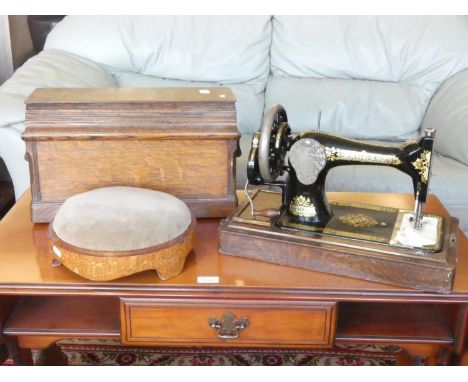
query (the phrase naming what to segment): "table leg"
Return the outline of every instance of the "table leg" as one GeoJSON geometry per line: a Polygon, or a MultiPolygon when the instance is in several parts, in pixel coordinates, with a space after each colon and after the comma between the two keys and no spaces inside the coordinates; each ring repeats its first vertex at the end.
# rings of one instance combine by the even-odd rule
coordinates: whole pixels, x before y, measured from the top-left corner
{"type": "Polygon", "coordinates": [[[13,337],[8,337],[4,339],[8,348],[10,356],[13,360],[14,364],[20,366],[33,366],[34,362],[31,349],[24,348],[20,348],[18,345],[17,338],[13,337]]]}
{"type": "Polygon", "coordinates": [[[451,362],[453,353],[451,349],[437,344],[395,344],[402,348],[403,350],[396,360],[396,364],[400,366],[405,365],[422,366],[437,365],[444,362],[451,362]]]}
{"type": "Polygon", "coordinates": [[[450,349],[446,347],[442,348],[439,354],[437,362],[437,365],[442,366],[444,366],[453,365],[454,359],[454,352],[450,349]]]}
{"type": "Polygon", "coordinates": [[[55,343],[54,343],[44,349],[40,350],[37,358],[36,365],[41,366],[68,366],[68,359],[66,355],[62,351],[60,347],[55,343]]]}
{"type": "Polygon", "coordinates": [[[3,334],[3,327],[9,316],[13,310],[15,306],[19,300],[19,297],[13,296],[0,296],[0,365],[6,361],[10,357],[12,357],[12,355],[9,344],[7,340],[3,334]]]}
{"type": "Polygon", "coordinates": [[[7,346],[4,344],[0,344],[0,364],[4,363],[9,357],[9,352],[7,346]]]}
{"type": "Polygon", "coordinates": [[[468,352],[464,352],[464,353],[457,355],[456,355],[454,364],[460,366],[468,366],[468,352]]]}
{"type": "Polygon", "coordinates": [[[464,304],[460,310],[458,323],[457,328],[456,340],[455,345],[456,355],[455,360],[457,365],[468,365],[468,304],[464,304]]]}

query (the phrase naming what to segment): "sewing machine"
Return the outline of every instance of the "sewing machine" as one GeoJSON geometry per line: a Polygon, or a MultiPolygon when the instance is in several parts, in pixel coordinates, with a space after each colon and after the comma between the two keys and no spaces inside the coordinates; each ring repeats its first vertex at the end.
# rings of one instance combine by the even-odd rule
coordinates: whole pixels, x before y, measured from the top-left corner
{"type": "MultiPolygon", "coordinates": [[[[272,218],[279,217],[274,223],[279,227],[292,228],[325,233],[337,230],[327,226],[335,215],[326,196],[325,183],[328,172],[334,167],[348,165],[368,165],[387,166],[400,170],[411,177],[414,189],[415,205],[412,216],[405,216],[416,230],[423,230],[427,224],[423,224],[422,207],[427,198],[430,175],[432,153],[435,131],[426,129],[419,141],[411,141],[397,147],[384,146],[369,144],[325,133],[320,131],[320,112],[317,129],[304,132],[293,138],[285,109],[280,105],[275,105],[265,115],[261,130],[254,135],[247,167],[247,181],[245,189],[251,205],[251,213],[253,217],[261,216],[272,218]],[[256,211],[249,188],[252,185],[280,186],[282,193],[282,208],[256,211]],[[277,180],[281,175],[284,180],[277,180]]],[[[339,221],[353,228],[349,233],[341,227],[339,231],[346,236],[357,236],[356,231],[365,231],[374,224],[389,232],[387,221],[369,216],[374,208],[367,209],[369,213],[361,213],[365,206],[353,212],[354,207],[341,205],[339,221]]],[[[433,245],[419,246],[416,238],[414,245],[407,242],[398,244],[429,250],[439,250],[444,222],[437,220],[438,231],[433,245]]],[[[400,215],[395,223],[401,224],[404,217],[400,215]]],[[[396,244],[390,237],[389,242],[396,244]]]]}
{"type": "Polygon", "coordinates": [[[279,264],[445,293],[450,291],[455,271],[457,219],[423,213],[423,206],[427,199],[431,172],[431,162],[435,131],[426,129],[419,141],[408,142],[396,147],[370,144],[340,137],[320,131],[320,117],[316,128],[293,137],[285,109],[280,105],[275,105],[265,115],[261,130],[253,136],[247,167],[246,198],[233,213],[221,222],[219,232],[219,253],[279,264]],[[406,209],[399,206],[387,206],[352,203],[334,198],[329,200],[325,191],[326,177],[332,168],[346,165],[370,165],[391,167],[408,175],[412,181],[415,199],[414,210],[406,209]]]}

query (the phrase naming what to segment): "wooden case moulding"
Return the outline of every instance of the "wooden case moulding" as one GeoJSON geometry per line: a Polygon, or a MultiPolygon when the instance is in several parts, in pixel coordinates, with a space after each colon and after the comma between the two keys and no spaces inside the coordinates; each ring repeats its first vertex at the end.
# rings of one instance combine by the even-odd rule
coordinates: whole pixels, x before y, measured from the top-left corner
{"type": "Polygon", "coordinates": [[[229,88],[166,88],[36,89],[26,101],[26,128],[22,138],[26,141],[27,156],[30,166],[32,197],[32,222],[50,222],[63,201],[74,194],[101,187],[121,185],[154,189],[172,194],[185,201],[196,217],[225,217],[237,204],[235,189],[235,159],[238,152],[238,138],[235,98],[229,88]]]}

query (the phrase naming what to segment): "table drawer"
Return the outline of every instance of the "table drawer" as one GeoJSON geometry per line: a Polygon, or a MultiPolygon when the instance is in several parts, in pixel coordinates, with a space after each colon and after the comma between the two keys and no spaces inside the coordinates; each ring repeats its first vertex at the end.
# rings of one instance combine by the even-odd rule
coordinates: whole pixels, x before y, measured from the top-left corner
{"type": "Polygon", "coordinates": [[[181,300],[131,299],[121,299],[121,323],[122,343],[134,345],[178,345],[231,346],[241,345],[250,346],[309,347],[325,347],[332,346],[334,337],[336,317],[336,304],[332,302],[311,302],[253,301],[204,301],[188,299],[181,300]]]}

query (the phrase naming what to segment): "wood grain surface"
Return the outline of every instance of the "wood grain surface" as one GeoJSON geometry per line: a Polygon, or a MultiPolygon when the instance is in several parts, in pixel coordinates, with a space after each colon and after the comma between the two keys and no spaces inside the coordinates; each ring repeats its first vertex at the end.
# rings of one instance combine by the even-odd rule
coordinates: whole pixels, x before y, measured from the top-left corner
{"type": "Polygon", "coordinates": [[[78,193],[101,187],[121,185],[154,189],[170,193],[185,200],[196,217],[224,217],[236,206],[235,183],[235,168],[239,135],[233,95],[228,88],[209,88],[210,94],[200,93],[200,89],[167,88],[156,89],[37,89],[26,102],[26,128],[22,137],[26,141],[27,157],[30,167],[33,200],[32,215],[33,222],[50,222],[63,201],[67,198],[78,193]]]}
{"type": "Polygon", "coordinates": [[[211,87],[207,88],[203,87],[184,88],[176,87],[154,88],[127,88],[123,87],[119,88],[41,88],[34,90],[27,100],[27,104],[62,103],[124,103],[133,102],[137,103],[156,102],[192,102],[196,101],[201,102],[233,102],[236,100],[231,90],[226,87],[211,87]],[[205,90],[209,90],[208,94],[205,90]]]}
{"type": "MultiPolygon", "coordinates": [[[[18,354],[30,354],[26,348],[44,348],[65,337],[119,338],[120,334],[146,344],[161,344],[175,346],[192,346],[205,337],[208,346],[256,346],[301,347],[300,340],[311,341],[303,347],[310,347],[328,331],[320,309],[330,304],[336,316],[335,323],[330,322],[330,341],[339,344],[359,343],[364,344],[381,343],[402,346],[404,362],[451,363],[466,363],[468,286],[468,247],[466,238],[458,230],[457,243],[458,260],[452,293],[446,295],[289,267],[219,254],[217,242],[219,219],[198,219],[195,249],[188,258],[183,273],[166,281],[155,278],[153,272],[147,271],[111,282],[90,282],[63,268],[52,268],[48,245],[46,224],[33,224],[30,219],[30,194],[26,193],[0,223],[0,308],[11,306],[3,320],[3,330],[8,339],[14,338],[20,347],[18,354]],[[240,331],[245,343],[219,339],[207,321],[211,316],[219,317],[227,312],[248,316],[252,325],[240,331]],[[9,295],[27,295],[15,307],[8,304],[9,295]],[[219,282],[201,283],[200,277],[219,277],[219,282]],[[184,338],[174,343],[174,332],[182,333],[184,338]],[[171,325],[167,330],[162,330],[162,324],[171,325]],[[131,315],[125,306],[135,309],[131,315]]],[[[330,193],[330,198],[353,202],[365,201],[370,204],[411,208],[414,199],[410,194],[330,193]]],[[[447,212],[435,197],[431,195],[426,211],[448,217],[447,212]]]]}
{"type": "Polygon", "coordinates": [[[180,197],[214,197],[227,195],[229,171],[227,160],[228,148],[225,141],[198,140],[195,145],[185,140],[165,141],[79,141],[61,142],[59,146],[53,142],[43,142],[38,147],[37,154],[41,200],[46,201],[56,201],[78,193],[105,186],[126,185],[158,190],[171,193],[180,197]],[[80,158],[78,167],[76,160],[80,158]]]}
{"type": "MultiPolygon", "coordinates": [[[[250,215],[250,203],[244,202],[229,216],[221,222],[219,232],[220,253],[293,267],[313,270],[363,279],[411,287],[418,289],[446,293],[451,291],[456,262],[456,247],[454,241],[458,228],[458,220],[453,218],[445,218],[445,226],[444,243],[440,252],[423,254],[418,250],[395,248],[379,243],[327,235],[279,228],[263,217],[260,221],[250,215]]],[[[281,203],[281,193],[262,192],[255,195],[254,202],[257,202],[258,208],[266,208],[271,201],[270,207],[277,208],[281,203]]]]}
{"type": "MultiPolygon", "coordinates": [[[[183,273],[172,279],[164,281],[156,279],[151,271],[144,272],[113,282],[90,282],[63,268],[52,268],[50,264],[51,256],[48,249],[47,224],[32,224],[30,212],[30,194],[26,193],[0,223],[0,294],[19,294],[24,293],[47,294],[53,291],[68,294],[104,295],[110,293],[118,293],[125,296],[172,292],[176,295],[187,295],[215,289],[219,292],[233,293],[249,291],[252,295],[268,293],[281,294],[295,291],[305,296],[311,295],[342,300],[357,298],[368,300],[405,301],[429,301],[462,302],[468,300],[468,241],[459,230],[457,238],[457,264],[452,293],[448,295],[420,291],[413,289],[317,272],[229,256],[220,255],[218,251],[218,233],[219,219],[198,219],[196,234],[197,238],[194,249],[187,259],[183,273]],[[219,276],[219,284],[200,284],[197,280],[199,276],[219,276]],[[183,285],[183,292],[179,289],[183,285]]],[[[330,193],[328,197],[353,202],[365,200],[367,203],[386,206],[401,206],[401,208],[411,208],[414,200],[411,195],[401,194],[345,193],[330,193]]],[[[436,197],[430,196],[426,208],[428,212],[448,217],[448,214],[436,197]]],[[[243,192],[238,196],[243,199],[243,192]]]]}
{"type": "Polygon", "coordinates": [[[274,345],[284,347],[328,347],[332,345],[334,336],[336,311],[334,303],[306,303],[296,304],[283,301],[266,301],[254,303],[247,301],[225,302],[221,301],[211,302],[203,302],[197,299],[174,301],[135,299],[123,299],[121,307],[122,333],[122,343],[127,344],[149,345],[186,344],[213,346],[233,345],[256,346],[274,345]],[[223,314],[228,312],[235,314],[236,318],[248,318],[248,324],[246,328],[239,331],[238,338],[226,339],[219,338],[215,329],[208,324],[211,317],[221,319],[223,314]]]}

